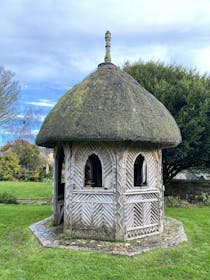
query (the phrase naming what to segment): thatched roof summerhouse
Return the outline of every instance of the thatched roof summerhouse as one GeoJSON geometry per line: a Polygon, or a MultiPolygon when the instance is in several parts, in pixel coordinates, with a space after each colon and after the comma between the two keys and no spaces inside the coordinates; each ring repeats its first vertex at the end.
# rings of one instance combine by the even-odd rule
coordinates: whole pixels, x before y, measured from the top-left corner
{"type": "Polygon", "coordinates": [[[80,83],[76,85],[61,98],[45,119],[36,140],[37,145],[54,148],[54,181],[53,218],[54,224],[64,223],[64,231],[74,237],[92,238],[106,240],[121,240],[132,239],[161,232],[163,228],[163,195],[161,149],[178,145],[181,141],[180,131],[174,119],[167,109],[150,93],[128,74],[124,72],[118,67],[111,63],[110,50],[111,33],[106,32],[106,51],[105,62],[100,64],[96,70],[80,83]]]}

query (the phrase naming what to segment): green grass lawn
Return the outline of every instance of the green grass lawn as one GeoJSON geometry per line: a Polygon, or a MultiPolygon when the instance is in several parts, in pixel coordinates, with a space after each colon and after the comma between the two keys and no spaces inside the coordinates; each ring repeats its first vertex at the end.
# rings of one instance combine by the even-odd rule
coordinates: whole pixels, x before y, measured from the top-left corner
{"type": "Polygon", "coordinates": [[[50,198],[52,195],[52,185],[51,183],[33,182],[16,182],[4,181],[0,181],[0,193],[6,192],[10,194],[19,199],[21,198],[23,199],[27,199],[50,198]]]}
{"type": "Polygon", "coordinates": [[[190,241],[175,248],[163,249],[147,253],[134,258],[114,256],[99,253],[72,251],[68,249],[43,248],[29,230],[28,226],[35,222],[47,217],[51,214],[51,206],[42,206],[8,205],[0,204],[0,279],[13,279],[17,280],[30,279],[60,279],[85,280],[89,279],[120,280],[150,279],[154,280],[158,279],[210,279],[210,207],[199,207],[172,209],[167,209],[166,214],[179,219],[183,221],[189,240],[190,241]]]}

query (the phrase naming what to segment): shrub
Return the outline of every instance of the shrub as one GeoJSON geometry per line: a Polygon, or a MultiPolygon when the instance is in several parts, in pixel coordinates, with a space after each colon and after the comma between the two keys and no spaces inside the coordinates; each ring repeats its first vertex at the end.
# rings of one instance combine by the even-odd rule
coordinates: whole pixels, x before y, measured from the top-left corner
{"type": "Polygon", "coordinates": [[[181,200],[177,197],[173,196],[169,196],[165,197],[165,206],[168,207],[179,207],[183,206],[183,204],[181,200]]]}
{"type": "Polygon", "coordinates": [[[2,193],[0,193],[0,203],[11,204],[18,204],[17,199],[13,196],[10,194],[6,192],[2,193]]]}
{"type": "Polygon", "coordinates": [[[0,177],[5,180],[8,180],[11,176],[17,177],[18,180],[31,181],[41,181],[44,176],[44,169],[47,162],[45,157],[41,149],[35,145],[32,144],[24,140],[20,139],[14,142],[8,143],[4,146],[1,149],[4,155],[3,156],[0,163],[0,177]],[[13,167],[14,169],[14,166],[18,159],[18,173],[17,170],[15,176],[13,175],[14,171],[10,169],[13,167]],[[8,159],[5,158],[12,154],[16,156],[17,160],[11,159],[8,164],[8,159]],[[7,167],[5,171],[5,166],[7,167]],[[6,160],[6,164],[5,163],[6,160]]]}
{"type": "Polygon", "coordinates": [[[16,177],[18,172],[20,168],[19,164],[19,160],[16,153],[14,152],[6,152],[0,159],[0,178],[4,180],[10,180],[16,177]]]}

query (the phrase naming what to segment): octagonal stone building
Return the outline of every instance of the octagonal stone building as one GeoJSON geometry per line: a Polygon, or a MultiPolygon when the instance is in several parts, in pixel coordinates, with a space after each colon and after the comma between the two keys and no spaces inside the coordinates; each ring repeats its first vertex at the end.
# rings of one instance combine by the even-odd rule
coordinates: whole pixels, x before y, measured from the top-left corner
{"type": "Polygon", "coordinates": [[[73,237],[104,240],[127,240],[160,233],[163,229],[164,201],[164,189],[162,179],[162,166],[161,149],[178,145],[181,141],[180,131],[174,119],[166,108],[150,93],[128,74],[124,72],[118,67],[111,63],[110,52],[110,40],[111,34],[106,32],[106,51],[105,62],[98,65],[98,69],[80,83],[76,85],[64,95],[50,112],[44,121],[36,139],[37,145],[54,148],[54,180],[53,203],[53,221],[55,225],[63,224],[64,232],[73,237]]]}

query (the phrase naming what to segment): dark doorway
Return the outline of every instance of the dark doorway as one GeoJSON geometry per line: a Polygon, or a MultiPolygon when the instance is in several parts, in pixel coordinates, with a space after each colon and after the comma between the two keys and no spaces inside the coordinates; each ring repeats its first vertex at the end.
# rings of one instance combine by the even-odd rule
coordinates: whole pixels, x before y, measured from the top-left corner
{"type": "Polygon", "coordinates": [[[58,197],[64,198],[64,194],[65,178],[65,167],[64,156],[64,152],[63,148],[60,148],[59,154],[58,157],[58,197]]]}
{"type": "Polygon", "coordinates": [[[62,146],[58,152],[57,165],[57,187],[57,205],[58,223],[56,224],[60,224],[63,223],[64,215],[64,201],[65,183],[65,160],[63,147],[62,146]]]}
{"type": "Polygon", "coordinates": [[[134,186],[136,187],[144,185],[146,185],[146,172],[147,174],[146,166],[146,162],[144,157],[140,154],[136,159],[134,165],[134,186]]]}
{"type": "Polygon", "coordinates": [[[90,156],[89,156],[86,162],[85,169],[85,186],[88,187],[102,187],[102,168],[100,160],[97,155],[93,154],[90,156]]]}

